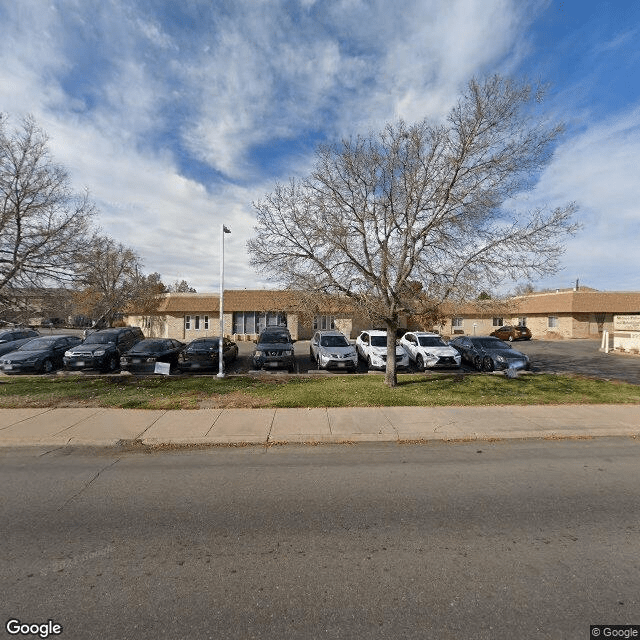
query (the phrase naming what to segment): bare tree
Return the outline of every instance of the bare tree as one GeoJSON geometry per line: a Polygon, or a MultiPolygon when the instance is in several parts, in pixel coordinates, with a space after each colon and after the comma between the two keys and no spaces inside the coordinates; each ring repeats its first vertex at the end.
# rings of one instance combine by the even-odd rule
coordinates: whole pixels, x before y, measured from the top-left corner
{"type": "Polygon", "coordinates": [[[170,292],[183,293],[197,293],[196,289],[191,286],[185,279],[180,281],[176,280],[173,285],[171,285],[166,289],[170,292]]]}
{"type": "Polygon", "coordinates": [[[154,308],[157,295],[167,291],[159,273],[153,273],[147,276],[142,273],[140,260],[133,250],[107,236],[96,236],[92,244],[92,248],[83,255],[81,274],[79,281],[80,287],[76,294],[77,309],[85,315],[93,318],[97,323],[111,325],[117,314],[124,311],[129,303],[135,301],[137,308],[143,310],[154,308]]]}
{"type": "Polygon", "coordinates": [[[388,334],[386,384],[396,385],[395,338],[400,314],[415,312],[420,299],[431,305],[453,299],[475,298],[481,290],[511,278],[515,280],[556,272],[566,235],[577,230],[571,219],[576,207],[571,204],[550,211],[539,209],[523,214],[505,210],[505,202],[533,186],[541,170],[550,160],[554,143],[563,127],[548,125],[536,112],[543,93],[529,85],[494,76],[482,82],[472,80],[444,123],[389,124],[382,132],[319,147],[313,172],[307,179],[276,186],[273,192],[254,204],[257,214],[256,236],[247,243],[253,266],[291,289],[346,295],[357,309],[386,326],[388,334]],[[422,284],[422,296],[415,297],[415,281],[422,284]]]}
{"type": "Polygon", "coordinates": [[[8,304],[25,292],[70,281],[75,277],[78,256],[86,250],[90,241],[90,222],[95,210],[86,193],[79,195],[72,192],[68,173],[63,167],[53,162],[49,151],[47,136],[30,117],[24,120],[20,129],[8,131],[6,127],[6,117],[0,115],[0,300],[8,304]]]}

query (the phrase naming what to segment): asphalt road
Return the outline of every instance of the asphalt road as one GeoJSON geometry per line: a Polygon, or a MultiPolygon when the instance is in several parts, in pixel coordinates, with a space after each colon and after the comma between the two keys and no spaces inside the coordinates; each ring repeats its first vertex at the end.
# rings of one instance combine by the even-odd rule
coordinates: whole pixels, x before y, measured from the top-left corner
{"type": "Polygon", "coordinates": [[[16,617],[24,623],[52,622],[63,626],[62,638],[174,639],[189,638],[435,638],[440,639],[589,638],[589,624],[640,624],[640,442],[629,439],[600,439],[583,441],[446,444],[422,446],[377,445],[226,449],[148,454],[101,450],[5,450],[0,453],[0,511],[2,622],[16,617]]]}

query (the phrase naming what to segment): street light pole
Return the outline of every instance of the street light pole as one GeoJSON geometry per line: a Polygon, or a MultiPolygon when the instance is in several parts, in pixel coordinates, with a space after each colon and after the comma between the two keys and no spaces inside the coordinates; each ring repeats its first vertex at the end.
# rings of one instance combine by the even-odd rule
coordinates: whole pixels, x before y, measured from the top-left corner
{"type": "Polygon", "coordinates": [[[224,337],[224,233],[231,233],[229,229],[222,223],[220,234],[220,286],[219,299],[220,303],[219,308],[220,332],[219,339],[219,371],[217,375],[218,378],[222,378],[225,376],[224,371],[224,362],[223,355],[224,351],[223,347],[224,337]]]}

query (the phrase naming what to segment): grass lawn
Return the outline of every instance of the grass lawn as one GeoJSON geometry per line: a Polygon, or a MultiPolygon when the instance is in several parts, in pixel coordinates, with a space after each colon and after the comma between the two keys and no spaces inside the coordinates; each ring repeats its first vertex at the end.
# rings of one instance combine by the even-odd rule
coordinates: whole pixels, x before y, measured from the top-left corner
{"type": "Polygon", "coordinates": [[[440,375],[400,374],[396,389],[386,388],[382,375],[332,375],[312,377],[262,377],[242,376],[219,379],[215,377],[158,377],[136,378],[131,376],[87,377],[78,376],[34,377],[1,377],[0,382],[0,408],[37,407],[110,407],[152,409],[177,409],[261,407],[433,406],[516,405],[549,404],[640,403],[640,386],[573,376],[548,375],[521,375],[513,380],[502,375],[446,374],[440,375]]]}

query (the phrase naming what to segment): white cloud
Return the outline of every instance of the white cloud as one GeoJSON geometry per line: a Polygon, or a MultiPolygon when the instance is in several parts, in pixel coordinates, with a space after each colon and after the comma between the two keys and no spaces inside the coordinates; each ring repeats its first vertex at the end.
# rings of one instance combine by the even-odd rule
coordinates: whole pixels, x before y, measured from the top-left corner
{"type": "MultiPolygon", "coordinates": [[[[527,50],[526,28],[541,3],[504,0],[412,0],[399,9],[387,0],[291,3],[242,1],[224,4],[225,11],[211,11],[188,33],[160,13],[179,5],[155,3],[153,15],[124,0],[84,1],[59,0],[43,10],[41,0],[23,0],[6,7],[0,27],[0,88],[3,109],[16,116],[31,111],[51,135],[54,156],[70,168],[76,187],[88,186],[102,211],[100,222],[104,230],[141,253],[148,271],[160,271],[167,282],[184,278],[203,291],[217,288],[219,227],[223,220],[233,231],[227,238],[227,285],[241,287],[264,284],[249,266],[245,245],[253,230],[252,202],[273,188],[273,180],[307,172],[312,154],[304,138],[320,134],[331,138],[380,128],[384,122],[397,116],[410,120],[445,114],[470,76],[498,68],[510,70],[527,50]],[[276,169],[254,156],[256,146],[278,145],[288,140],[298,142],[276,169]],[[194,170],[191,154],[204,165],[194,170]]],[[[576,177],[562,154],[581,154],[567,146],[558,151],[560,183],[547,176],[546,187],[563,195],[577,188],[576,177]]],[[[632,153],[611,147],[608,159],[621,168],[632,153]]],[[[590,149],[599,143],[582,140],[590,149]]]]}
{"type": "Polygon", "coordinates": [[[640,155],[640,106],[630,111],[588,126],[585,131],[560,146],[530,200],[548,203],[554,207],[575,200],[581,208],[576,217],[584,224],[583,230],[567,243],[567,250],[563,263],[567,266],[559,276],[573,282],[577,276],[583,283],[597,288],[640,289],[640,255],[637,250],[640,236],[640,182],[637,178],[637,160],[640,155]]]}

